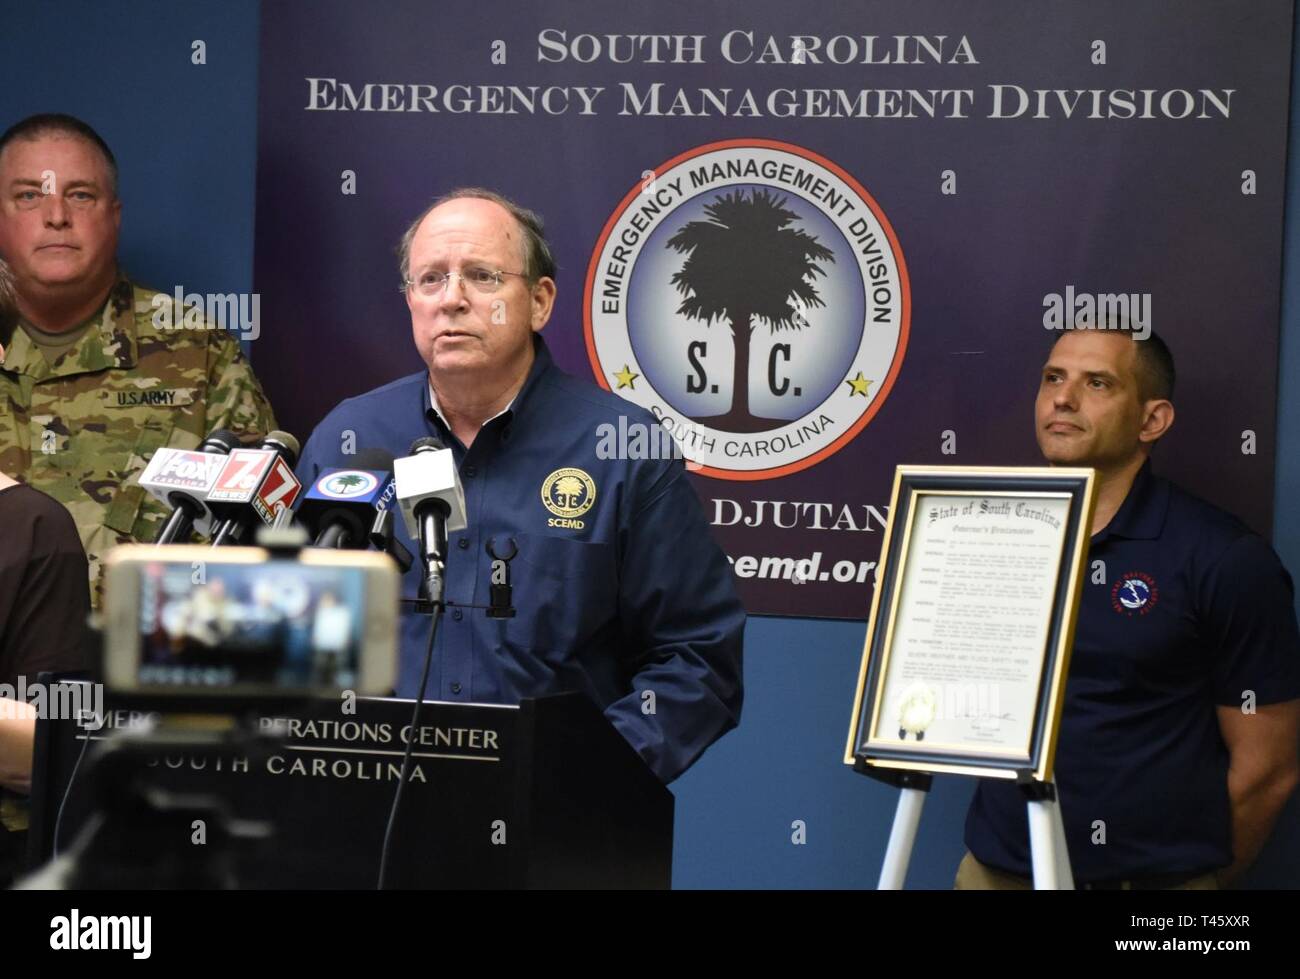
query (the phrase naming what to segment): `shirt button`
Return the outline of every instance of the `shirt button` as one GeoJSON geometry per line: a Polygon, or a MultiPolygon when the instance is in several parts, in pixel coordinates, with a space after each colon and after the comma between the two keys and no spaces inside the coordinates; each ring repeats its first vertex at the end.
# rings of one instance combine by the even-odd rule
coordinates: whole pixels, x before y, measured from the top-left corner
{"type": "Polygon", "coordinates": [[[462,689],[462,685],[457,682],[451,684],[451,690],[453,694],[459,694],[462,689]]]}
{"type": "Polygon", "coordinates": [[[453,612],[453,616],[454,620],[459,621],[463,619],[463,611],[459,609],[455,609],[453,612]]]}
{"type": "Polygon", "coordinates": [[[464,476],[467,478],[473,478],[477,473],[476,467],[472,466],[467,466],[464,470],[464,476]]]}
{"type": "Polygon", "coordinates": [[[470,546],[467,538],[462,538],[457,542],[457,546],[461,549],[466,549],[470,546]]]}

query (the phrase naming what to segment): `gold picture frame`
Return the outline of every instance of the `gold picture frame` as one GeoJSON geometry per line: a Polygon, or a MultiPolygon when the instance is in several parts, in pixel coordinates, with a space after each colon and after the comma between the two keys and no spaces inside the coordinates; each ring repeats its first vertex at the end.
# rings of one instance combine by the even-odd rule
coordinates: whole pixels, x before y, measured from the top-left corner
{"type": "Polygon", "coordinates": [[[859,770],[892,769],[1014,779],[1025,773],[1044,783],[1050,779],[1095,503],[1094,469],[1025,467],[899,466],[896,471],[843,762],[859,770]]]}

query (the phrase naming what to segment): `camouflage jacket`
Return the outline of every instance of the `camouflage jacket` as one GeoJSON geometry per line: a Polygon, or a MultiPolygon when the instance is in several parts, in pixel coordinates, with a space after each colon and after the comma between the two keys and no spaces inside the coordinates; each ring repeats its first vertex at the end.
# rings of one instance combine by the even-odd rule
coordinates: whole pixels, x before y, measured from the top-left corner
{"type": "Polygon", "coordinates": [[[272,411],[234,333],[212,328],[167,328],[187,321],[170,296],[136,285],[120,277],[96,323],[51,365],[22,329],[14,329],[0,361],[0,470],[60,500],[73,515],[89,559],[93,605],[99,607],[101,563],[108,550],[120,543],[152,541],[169,511],[140,488],[136,480],[155,450],[163,446],[194,449],[211,430],[224,427],[243,437],[260,435],[275,427],[272,411]]]}

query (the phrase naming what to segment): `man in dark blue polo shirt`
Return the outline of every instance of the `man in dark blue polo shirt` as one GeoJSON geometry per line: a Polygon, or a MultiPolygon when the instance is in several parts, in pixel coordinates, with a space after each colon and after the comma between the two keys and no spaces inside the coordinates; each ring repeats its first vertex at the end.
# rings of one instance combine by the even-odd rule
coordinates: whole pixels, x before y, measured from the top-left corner
{"type": "MultiPolygon", "coordinates": [[[[488,605],[491,559],[485,549],[490,538],[500,553],[512,537],[519,550],[511,569],[517,618],[488,618],[481,609],[450,608],[439,627],[427,696],[453,702],[514,703],[525,697],[568,690],[584,691],[664,782],[679,776],[716,739],[738,723],[742,700],[741,657],[744,617],[727,560],[714,540],[680,458],[611,458],[609,431],[660,428],[650,413],[558,370],[540,336],[554,306],[556,270],[537,216],[490,192],[473,189],[449,193],[414,222],[399,246],[400,262],[416,345],[427,369],[340,404],[316,428],[303,452],[298,476],[309,485],[323,469],[352,465],[354,452],[379,448],[404,457],[415,439],[434,435],[452,449],[464,487],[468,529],[450,535],[445,598],[456,605],[488,605]]],[[[416,697],[430,626],[428,616],[403,615],[398,696],[416,697]]],[[[404,596],[416,598],[422,576],[418,560],[404,580],[404,596]]],[[[403,543],[419,553],[401,528],[403,543]]]]}
{"type": "MultiPolygon", "coordinates": [[[[1055,763],[1055,776],[1073,872],[1078,886],[1133,888],[1207,888],[1233,879],[1254,860],[1297,781],[1297,741],[1300,733],[1300,656],[1291,579],[1268,544],[1230,515],[1151,473],[1150,450],[1173,423],[1174,362],[1162,340],[1135,332],[1094,329],[1069,331],[1056,342],[1044,368],[1035,411],[1039,446],[1050,464],[1096,467],[1098,486],[1086,586],[1082,593],[1055,763]]],[[[958,871],[957,888],[1026,888],[1031,886],[1025,796],[1011,783],[984,779],[978,787],[966,821],[967,855],[958,871]]]]}

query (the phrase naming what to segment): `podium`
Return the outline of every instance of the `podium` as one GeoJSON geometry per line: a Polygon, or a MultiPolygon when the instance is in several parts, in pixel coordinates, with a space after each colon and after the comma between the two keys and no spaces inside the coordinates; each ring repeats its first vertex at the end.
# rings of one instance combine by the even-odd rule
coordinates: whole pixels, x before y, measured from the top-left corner
{"type": "MultiPolygon", "coordinates": [[[[674,798],[588,698],[574,693],[525,700],[517,706],[426,702],[414,740],[412,767],[394,832],[388,886],[395,888],[666,888],[670,886],[674,798]]],[[[241,843],[235,854],[236,879],[240,888],[375,888],[382,843],[409,730],[412,700],[357,698],[354,713],[342,713],[338,699],[308,702],[259,724],[284,730],[284,739],[264,753],[210,757],[176,754],[153,756],[144,771],[145,784],[176,792],[219,796],[235,818],[268,822],[274,830],[270,839],[241,843]]],[[[75,719],[38,720],[33,775],[29,862],[36,867],[51,858],[59,809],[85,740],[91,739],[63,809],[59,851],[66,852],[94,809],[89,773],[97,743],[131,722],[131,706],[107,699],[104,728],[88,732],[75,719]]]]}

